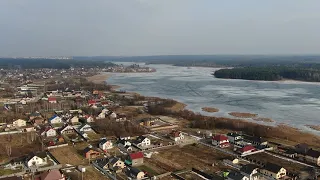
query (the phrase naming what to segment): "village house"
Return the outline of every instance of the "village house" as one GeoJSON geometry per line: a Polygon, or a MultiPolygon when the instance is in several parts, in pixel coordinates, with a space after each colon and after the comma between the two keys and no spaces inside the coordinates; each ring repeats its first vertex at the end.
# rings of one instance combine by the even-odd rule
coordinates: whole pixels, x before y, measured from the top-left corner
{"type": "Polygon", "coordinates": [[[139,180],[144,178],[145,177],[145,173],[142,171],[136,168],[132,167],[126,167],[124,171],[128,178],[128,179],[135,180],[139,180]]]}
{"type": "Polygon", "coordinates": [[[112,119],[116,119],[117,118],[117,114],[115,112],[111,112],[109,115],[109,118],[112,119]]]}
{"type": "Polygon", "coordinates": [[[48,102],[51,103],[57,103],[57,98],[55,97],[48,97],[48,102]]]}
{"type": "Polygon", "coordinates": [[[93,159],[97,158],[100,154],[100,152],[96,150],[95,150],[91,147],[86,147],[84,150],[84,157],[87,159],[93,159]]]}
{"type": "Polygon", "coordinates": [[[242,140],[243,139],[242,136],[236,133],[230,132],[232,133],[228,133],[227,136],[230,143],[234,144],[238,141],[242,140]]]}
{"type": "Polygon", "coordinates": [[[100,142],[99,143],[99,148],[105,151],[109,149],[112,149],[113,147],[113,142],[112,144],[111,140],[107,140],[105,137],[103,140],[102,138],[100,142]]]}
{"type": "Polygon", "coordinates": [[[134,141],[134,145],[135,145],[139,147],[144,147],[152,145],[151,144],[151,142],[149,138],[142,136],[141,136],[137,137],[138,138],[134,141]]]}
{"type": "Polygon", "coordinates": [[[184,136],[182,132],[180,131],[174,131],[176,130],[173,131],[169,134],[170,138],[171,139],[175,141],[175,142],[180,141],[184,139],[184,136]]]}
{"type": "Polygon", "coordinates": [[[82,125],[78,128],[79,132],[86,132],[93,131],[90,125],[88,124],[84,124],[82,125]]]}
{"type": "Polygon", "coordinates": [[[37,110],[36,112],[32,113],[29,115],[29,119],[30,121],[38,117],[42,118],[42,116],[37,110]]]}
{"type": "Polygon", "coordinates": [[[97,117],[97,119],[102,119],[106,118],[106,116],[109,111],[108,109],[103,109],[99,114],[97,117]]]}
{"type": "Polygon", "coordinates": [[[119,159],[120,158],[115,157],[111,157],[110,159],[109,157],[108,168],[111,170],[118,173],[122,171],[122,169],[126,168],[125,167],[125,166],[124,162],[119,159]]]}
{"type": "Polygon", "coordinates": [[[75,129],[71,126],[69,125],[67,125],[63,127],[59,130],[60,132],[60,134],[74,134],[75,133],[75,129]]]}
{"type": "Polygon", "coordinates": [[[35,118],[31,121],[34,126],[38,126],[44,124],[44,119],[41,117],[37,117],[35,118]]]}
{"type": "Polygon", "coordinates": [[[49,120],[48,120],[50,124],[57,124],[62,123],[62,119],[57,115],[52,116],[49,120]]]}
{"type": "Polygon", "coordinates": [[[53,137],[57,135],[56,130],[50,127],[46,127],[44,128],[40,131],[40,135],[42,136],[49,137],[53,137]]]}
{"type": "Polygon", "coordinates": [[[262,145],[266,145],[268,144],[267,140],[263,139],[262,137],[258,137],[254,136],[243,135],[243,139],[247,142],[251,143],[251,144],[259,146],[262,145]]]}
{"type": "Polygon", "coordinates": [[[129,155],[125,162],[126,162],[126,164],[133,166],[139,166],[143,164],[144,156],[145,155],[141,152],[137,152],[133,153],[129,154],[129,155]]]}
{"type": "Polygon", "coordinates": [[[13,121],[13,126],[18,127],[22,127],[26,126],[26,121],[21,119],[20,119],[13,121]]]}
{"type": "Polygon", "coordinates": [[[46,152],[42,152],[38,153],[31,153],[26,159],[26,163],[29,168],[33,166],[38,166],[36,167],[47,165],[48,163],[48,158],[46,152]]]}
{"type": "Polygon", "coordinates": [[[315,164],[319,166],[320,166],[320,152],[312,149],[309,149],[306,154],[305,157],[307,161],[315,164]]]}
{"type": "Polygon", "coordinates": [[[243,147],[238,149],[237,152],[241,154],[242,155],[250,154],[252,152],[256,151],[256,148],[251,145],[246,145],[243,147]]]}
{"type": "Polygon", "coordinates": [[[126,152],[130,152],[132,151],[132,147],[131,147],[132,145],[130,141],[123,139],[122,139],[118,141],[118,147],[120,150],[121,151],[126,152]]]}
{"type": "Polygon", "coordinates": [[[245,175],[239,172],[235,171],[231,171],[227,176],[227,180],[249,180],[249,178],[245,176],[245,175]]]}
{"type": "Polygon", "coordinates": [[[40,174],[38,178],[35,179],[37,180],[65,180],[65,178],[63,174],[58,170],[57,169],[53,169],[48,171],[41,173],[43,174],[40,174]]]}
{"type": "Polygon", "coordinates": [[[267,177],[272,177],[270,178],[278,179],[282,178],[286,176],[286,169],[285,169],[282,167],[276,164],[271,163],[267,163],[264,168],[260,169],[260,173],[267,177]]]}
{"type": "Polygon", "coordinates": [[[215,146],[219,146],[221,148],[225,148],[230,146],[230,144],[228,138],[224,135],[217,135],[213,137],[212,138],[212,144],[215,146]]]}
{"type": "Polygon", "coordinates": [[[126,121],[127,119],[125,114],[119,114],[118,116],[117,114],[116,121],[117,122],[126,121]]]}
{"type": "Polygon", "coordinates": [[[78,116],[74,116],[68,121],[73,124],[79,123],[79,119],[78,116]]]}
{"type": "Polygon", "coordinates": [[[254,164],[245,164],[247,165],[243,165],[240,169],[241,172],[250,180],[259,180],[260,178],[259,171],[258,173],[259,168],[260,167],[254,164]]]}
{"type": "Polygon", "coordinates": [[[90,123],[94,122],[94,117],[91,115],[86,115],[85,117],[84,115],[85,121],[86,123],[90,123]]]}

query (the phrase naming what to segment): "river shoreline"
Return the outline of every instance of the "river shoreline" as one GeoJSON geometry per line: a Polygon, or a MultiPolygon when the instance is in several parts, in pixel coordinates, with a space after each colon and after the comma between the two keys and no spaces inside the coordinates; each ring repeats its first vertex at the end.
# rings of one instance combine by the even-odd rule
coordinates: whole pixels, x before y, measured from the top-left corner
{"type": "MultiPolygon", "coordinates": [[[[320,138],[317,134],[302,130],[292,126],[288,125],[281,124],[271,125],[267,125],[259,123],[256,122],[260,121],[267,122],[269,123],[274,121],[272,120],[262,120],[258,119],[251,121],[246,120],[248,119],[238,119],[221,117],[217,117],[210,115],[211,116],[200,115],[205,118],[210,118],[226,120],[227,122],[234,123],[243,124],[240,126],[255,126],[260,128],[269,130],[271,129],[277,132],[278,133],[276,137],[274,138],[286,139],[283,137],[289,137],[287,136],[294,137],[291,141],[298,142],[305,142],[311,144],[313,143],[312,139],[316,142],[320,142],[320,138]]],[[[176,113],[180,111],[189,111],[189,110],[186,109],[187,105],[178,101],[174,100],[176,103],[175,108],[174,108],[176,113]]],[[[117,87],[113,88],[115,89],[120,88],[120,86],[116,85],[112,85],[117,87]]],[[[138,93],[132,92],[133,93],[138,94],[141,96],[146,97],[150,97],[148,96],[144,96],[138,93]]],[[[106,77],[105,82],[111,75],[112,74],[108,74],[107,79],[106,77]]],[[[165,99],[167,98],[163,98],[159,97],[159,99],[165,99]]],[[[195,114],[197,114],[193,111],[190,111],[191,112],[195,114]]]]}

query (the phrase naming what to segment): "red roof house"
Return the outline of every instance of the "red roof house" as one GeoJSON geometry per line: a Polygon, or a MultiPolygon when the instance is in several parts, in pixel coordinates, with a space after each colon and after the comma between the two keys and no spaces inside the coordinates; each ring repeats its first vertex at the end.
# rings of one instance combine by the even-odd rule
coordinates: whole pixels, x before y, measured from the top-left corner
{"type": "Polygon", "coordinates": [[[242,148],[238,149],[238,152],[242,154],[244,154],[252,152],[256,150],[256,148],[251,145],[247,145],[242,148]]]}
{"type": "Polygon", "coordinates": [[[56,97],[48,97],[48,102],[51,103],[57,103],[57,101],[56,97]]]}
{"type": "Polygon", "coordinates": [[[90,105],[94,105],[98,102],[95,100],[88,100],[88,104],[90,105]]]}
{"type": "Polygon", "coordinates": [[[144,156],[142,152],[138,152],[130,154],[128,159],[129,163],[131,163],[132,166],[139,166],[143,164],[143,160],[144,156]]]}
{"type": "Polygon", "coordinates": [[[217,135],[213,137],[212,140],[212,144],[216,146],[218,146],[222,148],[229,147],[230,145],[229,141],[227,136],[223,135],[217,135]]]}

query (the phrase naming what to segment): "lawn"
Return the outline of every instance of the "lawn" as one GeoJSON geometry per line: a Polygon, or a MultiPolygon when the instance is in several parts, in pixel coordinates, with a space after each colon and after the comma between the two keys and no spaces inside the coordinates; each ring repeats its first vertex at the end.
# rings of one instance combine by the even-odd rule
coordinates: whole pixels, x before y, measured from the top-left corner
{"type": "Polygon", "coordinates": [[[188,145],[183,147],[176,147],[168,149],[164,149],[158,150],[159,154],[155,154],[149,159],[144,159],[149,163],[156,167],[161,168],[166,171],[176,171],[186,169],[190,169],[194,167],[204,171],[210,172],[214,172],[223,170],[228,169],[222,165],[216,166],[212,166],[213,163],[217,164],[222,162],[220,161],[231,156],[229,156],[224,154],[211,148],[201,145],[188,145]]]}
{"type": "Polygon", "coordinates": [[[137,168],[142,171],[147,172],[147,174],[152,175],[150,176],[155,176],[159,174],[160,173],[158,173],[153,169],[149,167],[151,166],[145,165],[140,165],[142,166],[138,166],[137,168]]]}
{"type": "Polygon", "coordinates": [[[62,164],[68,164],[75,165],[88,164],[88,161],[84,159],[84,156],[80,155],[78,151],[74,148],[71,146],[65,146],[67,147],[62,147],[50,150],[51,154],[62,164]]]}
{"type": "Polygon", "coordinates": [[[11,174],[16,173],[22,171],[20,169],[16,170],[6,169],[0,169],[0,176],[2,176],[11,174]]]}

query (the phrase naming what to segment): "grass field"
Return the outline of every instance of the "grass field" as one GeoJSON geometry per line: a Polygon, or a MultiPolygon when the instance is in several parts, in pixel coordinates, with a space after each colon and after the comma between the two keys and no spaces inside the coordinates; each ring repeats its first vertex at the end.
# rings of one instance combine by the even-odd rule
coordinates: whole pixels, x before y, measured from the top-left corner
{"type": "Polygon", "coordinates": [[[161,168],[166,171],[174,171],[186,169],[190,169],[195,167],[203,171],[212,172],[221,171],[227,169],[222,165],[216,166],[212,166],[213,162],[214,164],[220,163],[222,159],[229,157],[229,156],[210,148],[206,147],[202,145],[188,145],[188,146],[166,149],[158,150],[159,154],[153,155],[151,159],[146,159],[146,163],[147,162],[159,168],[161,168]]]}
{"type": "Polygon", "coordinates": [[[76,149],[71,146],[65,146],[67,147],[62,147],[50,150],[50,151],[55,158],[62,164],[64,165],[65,164],[77,165],[84,164],[88,164],[88,160],[86,160],[85,161],[84,156],[81,156],[76,149]]]}
{"type": "Polygon", "coordinates": [[[42,150],[41,145],[35,133],[31,134],[32,133],[18,133],[20,134],[2,135],[0,137],[0,162],[6,161],[13,157],[19,157],[27,154],[33,152],[41,151],[42,150]],[[7,153],[7,148],[11,147],[11,153],[9,157],[7,153]],[[33,142],[31,136],[33,136],[33,142]]]}

